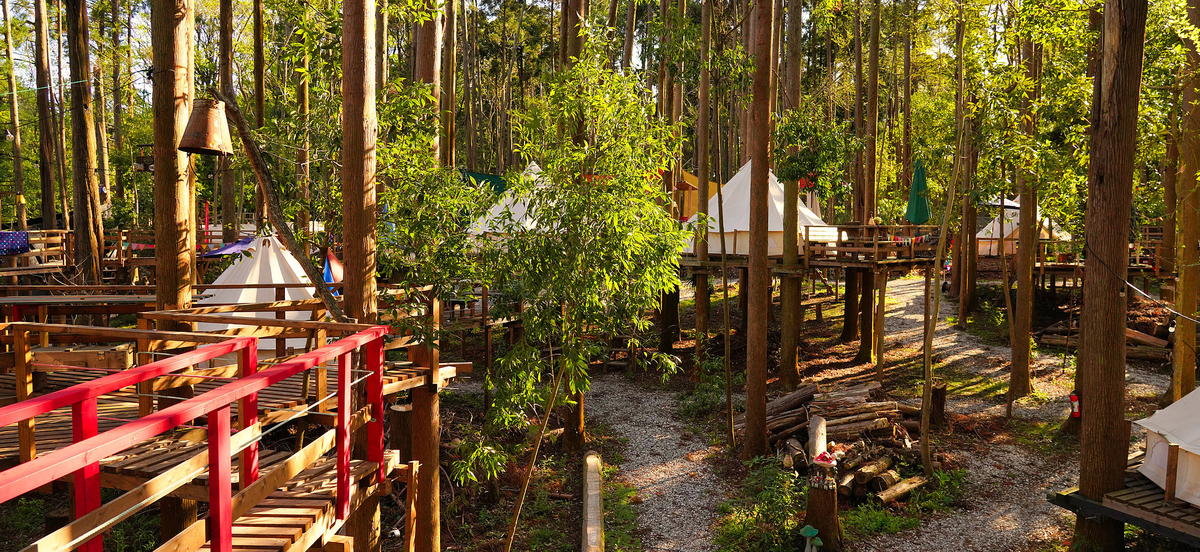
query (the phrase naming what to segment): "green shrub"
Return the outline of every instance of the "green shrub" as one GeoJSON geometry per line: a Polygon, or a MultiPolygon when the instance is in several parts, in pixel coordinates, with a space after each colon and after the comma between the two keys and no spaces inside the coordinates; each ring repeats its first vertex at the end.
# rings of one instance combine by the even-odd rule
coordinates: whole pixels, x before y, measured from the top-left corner
{"type": "Polygon", "coordinates": [[[721,505],[719,511],[722,517],[719,521],[715,541],[720,551],[784,552],[803,550],[803,541],[798,532],[804,525],[798,521],[798,514],[806,508],[807,500],[806,489],[795,472],[782,469],[774,457],[756,459],[746,463],[751,470],[742,483],[742,488],[738,494],[721,505]]]}

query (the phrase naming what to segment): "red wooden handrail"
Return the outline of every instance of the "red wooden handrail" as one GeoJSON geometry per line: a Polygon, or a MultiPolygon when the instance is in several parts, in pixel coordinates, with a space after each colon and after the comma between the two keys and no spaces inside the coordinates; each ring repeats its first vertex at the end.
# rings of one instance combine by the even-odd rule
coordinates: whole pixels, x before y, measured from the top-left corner
{"type": "MultiPolygon", "coordinates": [[[[257,367],[257,342],[255,338],[240,338],[160,361],[178,369],[182,362],[206,360],[236,350],[241,350],[244,378],[97,435],[96,398],[100,393],[76,389],[86,384],[25,402],[37,402],[41,406],[22,410],[22,415],[72,399],[74,443],[0,473],[0,502],[4,502],[72,473],[76,483],[75,501],[77,516],[91,511],[100,506],[99,461],[107,457],[202,416],[208,417],[210,511],[208,520],[211,549],[215,552],[232,552],[232,535],[230,405],[242,399],[243,408],[253,405],[259,391],[333,358],[338,357],[337,470],[337,515],[342,520],[349,514],[350,411],[351,353],[361,347],[365,349],[365,365],[370,374],[367,380],[367,397],[372,416],[368,424],[368,460],[377,462],[383,477],[383,414],[382,403],[383,337],[390,332],[389,326],[375,326],[255,374],[252,367],[257,367]]],[[[19,403],[0,409],[0,420],[25,420],[15,413],[19,403]]],[[[249,466],[247,485],[257,476],[257,453],[243,458],[256,465],[249,466]]],[[[100,552],[102,540],[96,537],[81,547],[86,552],[100,552]]],[[[256,417],[247,416],[240,425],[257,423],[256,417]]],[[[115,384],[115,380],[106,382],[105,389],[115,384]]]]}
{"type": "Polygon", "coordinates": [[[90,399],[94,399],[106,394],[147,381],[151,379],[193,366],[199,363],[244,349],[256,343],[254,337],[236,337],[224,342],[212,344],[171,357],[162,359],[148,364],[95,379],[84,385],[77,385],[0,408],[0,427],[2,427],[90,399]]]}

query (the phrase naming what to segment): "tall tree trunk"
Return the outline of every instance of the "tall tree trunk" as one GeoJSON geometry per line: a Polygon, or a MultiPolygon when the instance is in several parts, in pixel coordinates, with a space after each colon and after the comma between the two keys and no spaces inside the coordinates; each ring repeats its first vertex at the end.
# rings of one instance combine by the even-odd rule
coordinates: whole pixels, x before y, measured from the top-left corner
{"type": "Polygon", "coordinates": [[[57,136],[54,123],[49,58],[48,18],[46,0],[32,0],[34,11],[35,54],[36,100],[38,115],[38,162],[41,193],[42,229],[57,229],[55,190],[56,179],[61,177],[57,170],[56,147],[57,136]]]}
{"type": "MultiPolygon", "coordinates": [[[[866,152],[863,173],[863,213],[866,220],[871,221],[876,215],[876,175],[878,131],[878,91],[880,24],[881,5],[879,0],[873,0],[870,28],[869,66],[865,123],[866,152]]],[[[871,363],[875,358],[874,345],[876,341],[874,337],[874,273],[863,273],[861,282],[862,294],[859,306],[861,314],[860,321],[860,349],[854,360],[857,363],[871,363]]]]}
{"type": "MultiPolygon", "coordinates": [[[[1030,364],[1031,348],[1029,336],[1032,322],[1033,298],[1033,269],[1039,245],[1039,233],[1037,185],[1033,180],[1032,173],[1023,166],[1015,172],[1020,200],[1020,212],[1016,279],[1017,287],[1016,308],[1012,341],[1012,362],[1010,376],[1009,399],[1025,396],[1031,392],[1030,364]]],[[[1040,76],[1041,47],[1026,39],[1023,48],[1023,61],[1027,79],[1036,83],[1040,76]]],[[[1023,132],[1030,137],[1036,132],[1036,116],[1031,105],[1037,94],[1035,83],[1033,90],[1025,94],[1022,108],[1023,132]]]]}
{"type": "MultiPolygon", "coordinates": [[[[709,184],[711,172],[710,163],[710,96],[711,76],[708,62],[711,45],[712,11],[711,0],[702,0],[700,61],[701,67],[697,111],[698,119],[696,131],[697,139],[697,211],[702,219],[708,215],[709,184]]],[[[707,261],[709,261],[708,222],[697,226],[697,233],[695,239],[695,251],[701,266],[695,277],[696,360],[697,364],[706,357],[709,322],[710,298],[707,261]]]]}
{"type": "MultiPolygon", "coordinates": [[[[799,341],[802,318],[801,291],[803,279],[785,276],[781,281],[781,334],[779,378],[786,389],[793,389],[800,381],[797,349],[799,341]]],[[[801,47],[802,11],[802,0],[789,0],[787,11],[787,69],[783,95],[789,108],[798,111],[801,97],[801,70],[803,54],[801,47]]],[[[796,180],[790,179],[784,182],[784,225],[783,262],[785,266],[799,266],[798,221],[799,186],[796,180]]]]}
{"type": "Polygon", "coordinates": [[[90,82],[92,77],[89,48],[88,8],[86,0],[64,0],[69,40],[69,63],[73,91],[71,95],[73,173],[74,203],[77,207],[74,219],[74,264],[88,283],[99,284],[102,258],[103,228],[99,190],[96,172],[96,135],[94,131],[93,107],[90,82]]]}
{"type": "MultiPolygon", "coordinates": [[[[1128,269],[1128,238],[1136,144],[1138,103],[1141,84],[1147,0],[1106,0],[1104,6],[1103,55],[1100,73],[1096,76],[1099,91],[1092,129],[1088,183],[1084,300],[1080,320],[1077,383],[1081,398],[1080,491],[1087,498],[1100,502],[1105,494],[1123,487],[1129,441],[1124,419],[1125,373],[1125,326],[1127,305],[1125,281],[1128,269]]],[[[1123,551],[1123,521],[1078,515],[1072,550],[1123,551]]],[[[1191,115],[1185,119],[1191,132],[1183,132],[1187,179],[1195,176],[1197,116],[1195,79],[1190,76],[1185,101],[1191,115]]],[[[1188,16],[1193,25],[1200,24],[1200,1],[1188,0],[1188,16]]],[[[1200,63],[1194,44],[1189,44],[1189,68],[1194,71],[1200,63]]]]}
{"type": "MultiPolygon", "coordinates": [[[[312,241],[309,229],[311,215],[310,211],[311,199],[311,165],[309,151],[311,146],[309,130],[310,118],[310,57],[306,53],[300,63],[303,70],[297,76],[296,96],[297,104],[297,111],[300,118],[301,133],[300,144],[297,153],[297,180],[302,205],[298,214],[297,226],[303,229],[306,244],[312,241]]],[[[386,69],[377,72],[377,77],[383,75],[386,79],[386,69]]],[[[386,17],[380,17],[381,22],[386,26],[386,17]]],[[[307,21],[308,15],[307,10],[304,16],[307,21]]],[[[386,64],[386,55],[382,62],[386,64]]],[[[382,3],[386,8],[386,0],[382,3]]],[[[377,55],[377,62],[381,61],[377,55]]]]}
{"type": "Polygon", "coordinates": [[[1162,242],[1157,250],[1159,257],[1159,271],[1167,277],[1167,284],[1162,287],[1162,300],[1173,304],[1175,300],[1174,284],[1177,222],[1177,192],[1179,165],[1178,126],[1179,93],[1177,87],[1172,94],[1172,100],[1167,113],[1167,130],[1164,136],[1166,147],[1166,155],[1161,164],[1164,210],[1162,234],[1162,242]]]}
{"type": "MultiPolygon", "coordinates": [[[[861,269],[847,268],[846,276],[845,302],[842,341],[850,342],[861,338],[870,342],[870,333],[860,333],[859,324],[860,308],[859,299],[866,280],[861,269]]],[[[854,102],[853,112],[855,133],[860,142],[864,140],[863,109],[863,76],[862,57],[861,0],[856,0],[856,9],[854,19],[854,59],[855,69],[853,86],[854,90],[853,96],[854,102]]],[[[866,224],[867,218],[864,210],[863,155],[860,151],[855,153],[851,169],[853,186],[852,220],[859,224],[866,224]]],[[[863,332],[870,332],[865,327],[863,332]]]]}
{"type": "Polygon", "coordinates": [[[754,45],[755,66],[752,89],[752,102],[749,109],[750,120],[749,151],[752,159],[750,197],[750,210],[751,214],[748,281],[746,287],[748,297],[747,344],[746,424],[743,457],[749,459],[769,454],[766,432],[766,387],[768,354],[767,327],[768,311],[771,307],[768,289],[769,277],[767,262],[767,215],[769,192],[769,96],[770,74],[773,70],[771,25],[774,17],[772,1],[755,2],[753,18],[756,27],[754,45]]]}
{"type": "Polygon", "coordinates": [[[99,196],[101,202],[105,204],[112,195],[112,184],[110,170],[110,153],[108,145],[108,135],[106,122],[107,114],[104,87],[105,75],[101,64],[97,62],[94,72],[95,97],[93,102],[96,107],[95,131],[98,184],[101,192],[99,196]]]}
{"type": "Polygon", "coordinates": [[[622,63],[621,65],[623,73],[628,73],[630,69],[633,53],[633,48],[636,19],[636,0],[627,0],[625,32],[623,47],[622,63]]]}
{"type": "Polygon", "coordinates": [[[58,87],[57,107],[52,112],[56,129],[55,145],[59,174],[58,187],[59,201],[61,205],[64,228],[73,228],[71,207],[68,197],[67,186],[69,170],[66,155],[66,132],[65,127],[66,93],[64,77],[65,71],[62,64],[63,56],[62,46],[63,40],[62,20],[63,16],[62,0],[56,5],[56,35],[57,55],[56,62],[58,73],[58,87]]]}
{"type": "MultiPolygon", "coordinates": [[[[122,84],[121,80],[123,67],[120,35],[122,27],[120,16],[120,0],[110,0],[111,13],[112,71],[113,125],[112,129],[113,139],[113,146],[118,156],[124,155],[124,144],[123,121],[124,116],[122,84]]],[[[114,172],[115,193],[117,197],[125,199],[125,172],[126,164],[120,163],[114,172]]]]}
{"type": "Polygon", "coordinates": [[[193,203],[190,183],[190,161],[187,155],[177,149],[190,114],[193,99],[194,51],[194,0],[153,0],[151,14],[153,65],[157,72],[153,84],[154,140],[154,164],[156,284],[156,307],[161,310],[191,307],[193,285],[191,264],[193,203]]]}
{"type": "MultiPolygon", "coordinates": [[[[1189,393],[1195,388],[1197,325],[1193,320],[1197,317],[1197,303],[1200,296],[1200,250],[1195,246],[1200,240],[1200,190],[1198,172],[1200,165],[1200,74],[1200,46],[1192,40],[1186,40],[1188,64],[1183,71],[1180,132],[1177,146],[1180,164],[1179,179],[1177,187],[1179,240],[1176,258],[1178,277],[1176,289],[1176,310],[1187,317],[1177,317],[1176,342],[1172,356],[1173,374],[1170,396],[1175,400],[1189,393]]],[[[1194,25],[1200,24],[1200,0],[1189,0],[1187,11],[1190,22],[1194,25]]]]}
{"type": "MultiPolygon", "coordinates": [[[[239,215],[242,197],[235,180],[231,156],[221,156],[217,161],[221,185],[221,210],[222,240],[226,243],[231,243],[237,240],[240,229],[239,215]]],[[[220,91],[225,96],[236,101],[236,90],[234,86],[232,73],[233,57],[233,0],[220,0],[219,17],[219,54],[218,67],[220,91]]],[[[303,73],[300,78],[306,78],[303,73]]]]}
{"type": "Polygon", "coordinates": [[[442,167],[455,167],[455,157],[456,90],[455,78],[457,71],[456,40],[457,36],[456,27],[457,23],[456,6],[460,0],[446,0],[444,10],[445,29],[444,34],[444,51],[442,55],[440,110],[442,133],[442,145],[439,151],[442,167]]]}
{"type": "MultiPolygon", "coordinates": [[[[254,128],[259,129],[265,125],[265,72],[263,0],[253,0],[252,7],[253,17],[252,40],[253,44],[254,128]]],[[[261,185],[256,187],[255,214],[254,220],[257,229],[261,229],[267,219],[265,195],[261,185]]]]}
{"type": "Polygon", "coordinates": [[[6,57],[8,68],[8,73],[10,120],[12,136],[13,186],[15,193],[17,227],[19,231],[27,231],[27,214],[26,209],[23,158],[17,89],[10,17],[8,0],[2,0],[3,14],[5,27],[6,57]]]}
{"type": "MultiPolygon", "coordinates": [[[[374,0],[348,0],[343,2],[342,53],[342,93],[343,125],[341,169],[345,267],[345,309],[348,316],[362,323],[374,323],[376,316],[376,192],[377,140],[375,23],[376,11],[374,0]]],[[[372,499],[357,510],[347,522],[348,534],[354,537],[354,552],[377,552],[380,548],[380,517],[378,499],[372,499]]],[[[418,497],[425,515],[418,518],[416,540],[421,543],[421,550],[440,549],[439,515],[437,511],[437,469],[432,471],[432,483],[427,473],[421,475],[421,488],[431,490],[432,497],[418,497]]],[[[356,453],[363,452],[361,445],[356,447],[356,453]]]]}
{"type": "Polygon", "coordinates": [[[912,116],[912,104],[911,100],[912,88],[912,72],[911,53],[913,41],[913,19],[916,15],[911,0],[906,1],[904,21],[905,30],[904,37],[903,88],[903,117],[901,169],[900,171],[904,190],[908,190],[912,185],[913,172],[911,120],[912,116]]]}
{"type": "MultiPolygon", "coordinates": [[[[443,34],[443,23],[441,19],[441,13],[421,23],[417,28],[416,43],[415,80],[432,86],[432,98],[441,98],[441,79],[440,75],[443,34]]],[[[440,150],[441,139],[435,137],[432,146],[432,151],[436,159],[441,159],[440,150]]],[[[427,6],[431,7],[437,4],[432,0],[428,0],[427,6]]]]}

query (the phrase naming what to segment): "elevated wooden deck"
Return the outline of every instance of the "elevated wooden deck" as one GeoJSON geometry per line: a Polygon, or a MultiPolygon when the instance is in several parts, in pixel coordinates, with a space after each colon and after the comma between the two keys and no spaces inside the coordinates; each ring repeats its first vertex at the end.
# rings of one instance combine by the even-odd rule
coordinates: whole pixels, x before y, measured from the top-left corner
{"type": "Polygon", "coordinates": [[[1048,496],[1049,502],[1081,514],[1105,517],[1137,526],[1189,546],[1200,548],[1200,508],[1178,500],[1167,500],[1166,491],[1141,474],[1137,469],[1144,460],[1144,453],[1131,458],[1125,473],[1125,488],[1104,495],[1102,501],[1096,501],[1081,495],[1077,486],[1048,496]]]}

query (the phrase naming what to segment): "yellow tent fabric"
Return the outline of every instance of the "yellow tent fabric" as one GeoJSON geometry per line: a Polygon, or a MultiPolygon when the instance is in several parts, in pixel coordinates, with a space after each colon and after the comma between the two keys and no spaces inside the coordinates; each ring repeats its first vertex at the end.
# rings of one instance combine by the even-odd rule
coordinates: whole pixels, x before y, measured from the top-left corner
{"type": "MultiPolygon", "coordinates": [[[[683,211],[682,218],[689,218],[697,212],[699,203],[698,182],[698,177],[688,171],[684,170],[682,174],[683,181],[690,185],[692,189],[684,190],[682,205],[683,211]]],[[[720,185],[717,182],[709,181],[708,193],[709,197],[704,199],[707,201],[717,194],[720,185]]],[[[711,215],[715,216],[715,212],[711,215]]]]}

